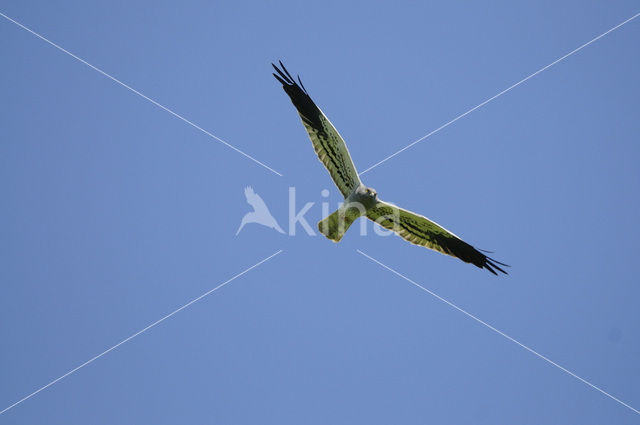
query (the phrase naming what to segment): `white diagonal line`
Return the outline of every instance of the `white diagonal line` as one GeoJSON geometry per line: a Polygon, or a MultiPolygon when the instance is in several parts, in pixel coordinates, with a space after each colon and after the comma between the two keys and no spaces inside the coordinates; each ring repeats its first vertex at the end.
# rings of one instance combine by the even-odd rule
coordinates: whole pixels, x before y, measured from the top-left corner
{"type": "Polygon", "coordinates": [[[386,269],[407,281],[422,290],[426,292],[462,313],[521,347],[545,361],[582,382],[636,413],[640,415],[640,411],[629,405],[567,369],[563,367],[524,344],[520,342],[508,335],[454,304],[422,286],[409,278],[388,266],[359,250],[357,252],[386,269]]]}
{"type": "Polygon", "coordinates": [[[184,309],[226,285],[241,276],[264,263],[282,252],[282,249],[241,272],[224,282],[187,303],[144,328],[135,333],[97,355],[61,376],[52,381],[0,411],[0,415],[11,409],[68,376],[72,374],[108,353],[150,329],[184,309]]]}
{"type": "Polygon", "coordinates": [[[640,13],[638,13],[587,42],[549,64],[526,77],[495,95],[491,97],[460,115],[444,124],[436,129],[399,150],[361,172],[358,174],[362,175],[375,168],[385,162],[429,137],[452,124],[461,118],[480,108],[490,102],[542,72],[584,48],[601,38],[631,21],[640,15],[640,13]]]}
{"type": "Polygon", "coordinates": [[[44,41],[59,50],[63,52],[127,89],[186,123],[237,152],[242,155],[263,167],[276,174],[281,176],[283,175],[255,158],[201,127],[186,118],[145,95],[114,77],[65,49],[36,32],[4,14],[0,11],[1,16],[44,41]]]}

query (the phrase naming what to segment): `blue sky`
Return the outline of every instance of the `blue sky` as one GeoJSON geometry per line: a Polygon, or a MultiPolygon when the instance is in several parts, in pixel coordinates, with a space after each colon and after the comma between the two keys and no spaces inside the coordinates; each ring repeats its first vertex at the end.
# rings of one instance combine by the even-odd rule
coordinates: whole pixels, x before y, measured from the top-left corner
{"type": "Polygon", "coordinates": [[[313,227],[321,215],[322,189],[329,189],[332,208],[342,200],[316,156],[292,105],[271,74],[270,62],[282,59],[291,72],[300,74],[310,94],[344,136],[358,169],[365,169],[640,11],[635,1],[493,3],[286,2],[37,2],[1,2],[0,11],[282,173],[277,176],[0,16],[2,142],[0,146],[1,239],[0,356],[0,406],[1,410],[277,251],[284,252],[1,415],[0,423],[23,424],[327,423],[628,424],[640,422],[639,415],[357,253],[357,248],[637,409],[640,405],[640,318],[638,314],[637,242],[640,237],[639,56],[640,20],[634,20],[362,176],[383,198],[428,216],[513,267],[502,277],[398,239],[350,231],[338,245],[298,229],[295,238],[254,224],[234,236],[243,215],[249,211],[242,189],[251,184],[284,228],[288,215],[288,187],[295,187],[298,205],[314,202],[306,217],[313,227]]]}

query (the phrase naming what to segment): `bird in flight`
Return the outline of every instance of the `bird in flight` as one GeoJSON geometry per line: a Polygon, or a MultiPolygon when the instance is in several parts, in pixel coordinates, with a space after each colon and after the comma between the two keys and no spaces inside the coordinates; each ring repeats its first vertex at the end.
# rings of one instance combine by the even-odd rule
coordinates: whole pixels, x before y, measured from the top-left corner
{"type": "Polygon", "coordinates": [[[436,223],[423,216],[401,208],[379,199],[375,190],[362,184],[344,141],[330,121],[311,99],[299,77],[295,80],[280,61],[280,68],[272,64],[276,72],[274,76],[281,84],[297,110],[319,158],[329,172],[334,182],[346,200],[336,211],[318,223],[319,231],[333,242],[339,242],[351,224],[360,216],[365,216],[379,225],[396,233],[401,237],[414,244],[426,247],[486,269],[495,275],[499,272],[506,273],[501,266],[508,266],[491,258],[436,223]]]}

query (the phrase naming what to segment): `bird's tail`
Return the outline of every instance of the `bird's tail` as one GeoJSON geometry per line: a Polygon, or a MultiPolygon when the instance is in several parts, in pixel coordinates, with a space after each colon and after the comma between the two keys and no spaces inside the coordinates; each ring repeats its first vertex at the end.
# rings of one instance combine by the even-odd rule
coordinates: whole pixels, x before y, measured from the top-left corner
{"type": "Polygon", "coordinates": [[[339,242],[353,222],[359,217],[367,213],[365,209],[360,203],[342,204],[339,209],[318,223],[318,228],[320,232],[329,239],[335,242],[339,242]]]}

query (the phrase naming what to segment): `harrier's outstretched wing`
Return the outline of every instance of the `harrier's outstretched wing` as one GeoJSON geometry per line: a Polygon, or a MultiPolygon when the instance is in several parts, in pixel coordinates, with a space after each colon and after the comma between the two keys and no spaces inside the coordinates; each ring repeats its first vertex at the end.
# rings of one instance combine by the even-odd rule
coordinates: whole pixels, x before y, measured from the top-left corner
{"type": "Polygon", "coordinates": [[[507,274],[501,267],[506,265],[490,258],[452,233],[425,217],[406,210],[401,209],[394,205],[380,201],[376,206],[367,211],[367,217],[383,227],[393,231],[406,240],[414,244],[420,245],[460,259],[473,264],[480,268],[485,268],[497,276],[496,270],[507,274]]]}
{"type": "Polygon", "coordinates": [[[280,82],[296,108],[308,133],[318,157],[328,170],[333,180],[345,198],[350,194],[352,190],[358,187],[361,183],[344,141],[338,132],[329,120],[310,98],[298,76],[298,84],[280,61],[281,69],[272,64],[277,73],[272,75],[280,82]]]}

